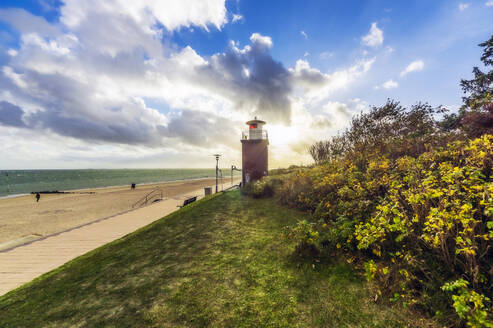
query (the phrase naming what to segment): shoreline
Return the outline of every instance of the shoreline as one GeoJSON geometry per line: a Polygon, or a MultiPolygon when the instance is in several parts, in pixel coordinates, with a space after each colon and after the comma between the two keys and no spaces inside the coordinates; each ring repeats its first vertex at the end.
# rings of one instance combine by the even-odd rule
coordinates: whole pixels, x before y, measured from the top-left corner
{"type": "MultiPolygon", "coordinates": [[[[180,195],[185,195],[192,192],[199,195],[198,190],[202,190],[199,194],[203,195],[205,186],[211,187],[215,185],[215,177],[213,178],[201,178],[183,179],[158,183],[139,184],[136,189],[132,190],[129,185],[79,189],[74,189],[80,193],[52,194],[42,194],[38,203],[32,194],[4,198],[0,199],[0,244],[31,235],[44,236],[102,218],[110,216],[130,210],[135,204],[153,190],[157,188],[162,189],[163,199],[175,199],[180,195]],[[82,193],[85,191],[92,191],[95,193],[82,193]]],[[[218,184],[220,190],[229,188],[231,184],[230,178],[223,178],[223,188],[218,184]]],[[[237,176],[233,181],[237,185],[241,178],[237,176]]]]}
{"type": "MultiPolygon", "coordinates": [[[[179,182],[192,181],[215,179],[215,177],[201,177],[199,178],[188,178],[171,180],[150,182],[142,183],[137,183],[135,187],[141,186],[145,186],[179,182]]],[[[72,192],[92,190],[101,190],[115,188],[120,188],[127,187],[130,185],[126,184],[127,185],[115,185],[96,187],[90,187],[84,188],[74,189],[58,190],[64,192],[72,192]]],[[[12,194],[4,196],[0,196],[0,200],[13,198],[27,196],[31,195],[37,191],[33,191],[29,193],[16,194],[12,194]]],[[[241,178],[241,174],[237,175],[233,175],[233,181],[237,178],[241,178]]],[[[231,179],[230,176],[227,178],[223,177],[224,180],[228,179],[229,183],[231,179]]]]}

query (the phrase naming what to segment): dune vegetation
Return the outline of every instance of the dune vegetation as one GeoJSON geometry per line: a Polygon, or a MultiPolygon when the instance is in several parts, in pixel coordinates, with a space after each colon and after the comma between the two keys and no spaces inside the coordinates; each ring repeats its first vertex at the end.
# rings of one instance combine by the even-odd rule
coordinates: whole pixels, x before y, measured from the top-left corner
{"type": "MultiPolygon", "coordinates": [[[[286,235],[297,243],[295,253],[304,258],[316,258],[336,249],[364,272],[368,281],[372,282],[376,299],[431,315],[447,326],[493,327],[493,173],[493,69],[486,73],[475,67],[473,80],[462,80],[461,85],[465,93],[464,104],[458,114],[448,114],[445,108],[418,103],[407,109],[394,100],[354,117],[349,128],[339,135],[313,144],[309,150],[315,162],[314,166],[278,172],[249,186],[246,191],[256,197],[275,197],[279,203],[302,210],[309,215],[309,219],[300,221],[297,226],[286,228],[286,235]]],[[[493,66],[493,37],[480,45],[484,50],[481,59],[485,67],[493,66]]]]}

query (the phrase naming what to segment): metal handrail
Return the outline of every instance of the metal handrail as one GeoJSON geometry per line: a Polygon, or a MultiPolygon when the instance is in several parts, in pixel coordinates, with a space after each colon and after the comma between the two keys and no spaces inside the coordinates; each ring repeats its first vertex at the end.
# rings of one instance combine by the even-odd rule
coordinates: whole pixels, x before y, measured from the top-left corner
{"type": "Polygon", "coordinates": [[[132,208],[139,207],[146,205],[147,205],[148,202],[153,201],[157,199],[163,199],[163,194],[162,189],[158,188],[156,188],[137,201],[137,202],[132,205],[132,208]],[[157,197],[158,195],[159,197],[159,198],[157,197]]]}
{"type": "Polygon", "coordinates": [[[266,130],[253,129],[249,129],[251,130],[242,131],[242,140],[267,140],[268,138],[268,134],[266,130]]]}
{"type": "Polygon", "coordinates": [[[241,171],[241,169],[236,168],[235,164],[234,166],[233,164],[231,167],[231,185],[233,185],[233,172],[234,170],[242,172],[241,171]]]}

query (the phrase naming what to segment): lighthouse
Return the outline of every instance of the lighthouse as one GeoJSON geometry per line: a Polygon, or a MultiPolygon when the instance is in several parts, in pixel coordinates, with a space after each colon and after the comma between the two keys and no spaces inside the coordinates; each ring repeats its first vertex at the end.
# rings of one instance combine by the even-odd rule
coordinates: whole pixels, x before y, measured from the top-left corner
{"type": "Polygon", "coordinates": [[[242,145],[242,184],[243,184],[257,180],[268,174],[268,146],[269,144],[267,131],[262,128],[267,123],[256,118],[247,122],[248,130],[242,133],[242,137],[241,141],[242,145]]]}

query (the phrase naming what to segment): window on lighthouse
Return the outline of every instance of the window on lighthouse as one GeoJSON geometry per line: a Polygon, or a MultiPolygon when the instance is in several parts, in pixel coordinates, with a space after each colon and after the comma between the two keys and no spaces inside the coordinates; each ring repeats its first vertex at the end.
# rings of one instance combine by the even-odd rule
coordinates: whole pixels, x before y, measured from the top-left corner
{"type": "Polygon", "coordinates": [[[250,124],[249,128],[252,129],[253,129],[257,128],[256,124],[250,124]]]}

